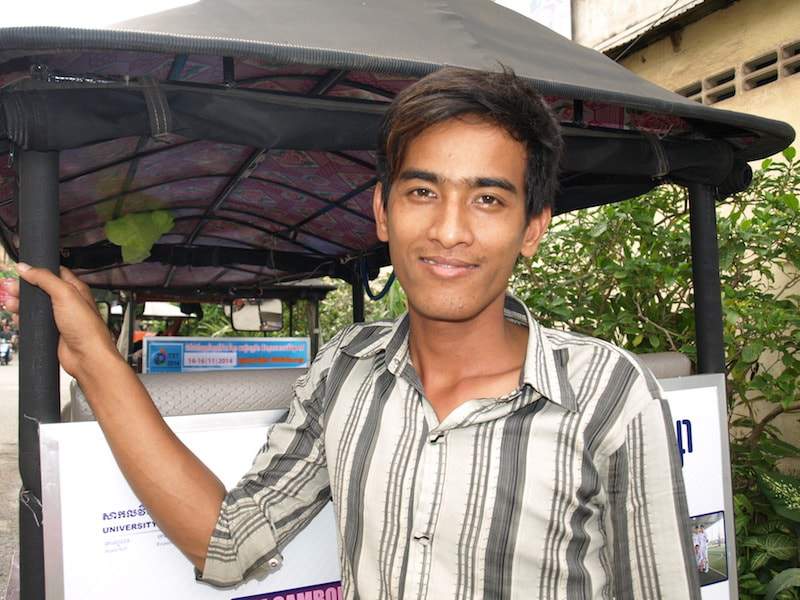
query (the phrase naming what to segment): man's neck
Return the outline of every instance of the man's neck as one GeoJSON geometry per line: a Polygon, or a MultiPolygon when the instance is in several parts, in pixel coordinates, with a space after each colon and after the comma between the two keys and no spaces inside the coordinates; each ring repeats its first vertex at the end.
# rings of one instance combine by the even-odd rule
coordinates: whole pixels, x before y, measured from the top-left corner
{"type": "Polygon", "coordinates": [[[505,297],[501,296],[473,319],[457,322],[451,322],[429,319],[410,308],[410,323],[409,346],[412,361],[428,397],[441,420],[447,414],[458,405],[471,398],[497,396],[510,392],[516,387],[524,360],[527,343],[527,329],[513,324],[506,320],[503,313],[505,297]]]}

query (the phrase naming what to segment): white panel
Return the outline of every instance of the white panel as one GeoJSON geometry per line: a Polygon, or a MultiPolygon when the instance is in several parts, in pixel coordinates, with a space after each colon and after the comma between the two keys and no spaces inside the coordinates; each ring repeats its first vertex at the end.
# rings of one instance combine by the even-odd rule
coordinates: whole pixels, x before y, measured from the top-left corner
{"type": "MultiPolygon", "coordinates": [[[[328,505],[296,539],[283,550],[284,565],[262,581],[250,581],[234,589],[219,590],[195,581],[191,564],[155,525],[127,484],[117,466],[97,422],[42,424],[40,431],[42,457],[45,552],[45,570],[48,600],[92,600],[112,597],[116,600],[231,599],[335,582],[340,579],[335,526],[332,505],[328,505]]],[[[269,426],[284,416],[285,411],[261,411],[212,415],[200,415],[168,418],[167,422],[181,440],[202,459],[227,487],[232,487],[247,469],[266,438],[269,426]]]]}
{"type": "Polygon", "coordinates": [[[700,375],[688,377],[660,380],[670,407],[679,450],[683,461],[682,469],[686,491],[689,513],[694,525],[704,524],[709,541],[706,553],[707,561],[700,561],[703,568],[708,562],[708,568],[699,573],[703,600],[737,600],[734,524],[724,380],[723,375],[700,375]]]}

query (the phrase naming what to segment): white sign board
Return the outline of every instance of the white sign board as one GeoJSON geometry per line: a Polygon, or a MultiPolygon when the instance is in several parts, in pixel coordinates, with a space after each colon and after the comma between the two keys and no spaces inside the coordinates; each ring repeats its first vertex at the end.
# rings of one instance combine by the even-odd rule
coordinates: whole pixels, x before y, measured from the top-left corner
{"type": "MultiPolygon", "coordinates": [[[[47,600],[88,600],[113,598],[117,600],[236,599],[268,600],[310,590],[324,598],[338,598],[340,575],[335,522],[331,503],[282,551],[284,562],[282,568],[260,581],[252,580],[232,589],[219,590],[195,581],[192,565],[155,525],[125,481],[96,422],[44,424],[39,428],[42,467],[46,594],[47,600]]],[[[170,417],[165,420],[179,437],[229,488],[235,485],[265,441],[270,425],[284,416],[285,410],[170,417]]]]}
{"type": "Polygon", "coordinates": [[[733,513],[725,392],[723,375],[699,375],[688,377],[660,380],[671,410],[681,460],[703,600],[729,600],[738,598],[737,586],[733,513]]]}

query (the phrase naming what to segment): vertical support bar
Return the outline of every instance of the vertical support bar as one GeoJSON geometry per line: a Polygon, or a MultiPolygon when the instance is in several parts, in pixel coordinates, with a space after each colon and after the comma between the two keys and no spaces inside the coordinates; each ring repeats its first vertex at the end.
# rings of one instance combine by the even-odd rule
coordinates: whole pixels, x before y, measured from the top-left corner
{"type": "MultiPolygon", "coordinates": [[[[19,509],[20,541],[20,583],[22,600],[43,600],[45,595],[41,497],[42,493],[38,429],[39,423],[56,422],[60,419],[58,338],[49,297],[37,288],[21,282],[20,307],[19,420],[19,466],[22,484],[19,509]]],[[[20,260],[36,267],[43,267],[57,273],[59,266],[59,152],[21,151],[19,170],[19,214],[20,260]]]]}
{"type": "Polygon", "coordinates": [[[288,308],[289,326],[288,324],[289,337],[294,337],[294,310],[295,302],[290,300],[288,303],[288,308]]]}
{"type": "Polygon", "coordinates": [[[320,300],[315,297],[307,300],[306,305],[306,318],[308,326],[308,334],[310,338],[310,356],[313,361],[319,349],[321,340],[320,331],[319,304],[320,300]]]}
{"type": "MultiPolygon", "coordinates": [[[[128,316],[128,310],[130,311],[127,323],[127,328],[125,331],[125,335],[127,339],[127,350],[124,356],[126,362],[133,367],[135,367],[134,361],[132,359],[134,343],[134,333],[136,329],[137,321],[136,317],[137,311],[136,296],[136,292],[129,292],[128,297],[128,303],[126,307],[126,316],[128,316]]],[[[123,326],[125,325],[125,321],[123,321],[123,326]]]]}
{"type": "Polygon", "coordinates": [[[358,268],[355,268],[351,282],[352,292],[352,314],[354,323],[360,322],[364,322],[365,318],[364,293],[362,279],[358,268]]]}
{"type": "Polygon", "coordinates": [[[688,188],[690,211],[690,221],[695,322],[698,362],[698,373],[725,373],[725,364],[721,291],[719,268],[719,256],[714,193],[711,187],[703,184],[690,184],[688,188]]]}

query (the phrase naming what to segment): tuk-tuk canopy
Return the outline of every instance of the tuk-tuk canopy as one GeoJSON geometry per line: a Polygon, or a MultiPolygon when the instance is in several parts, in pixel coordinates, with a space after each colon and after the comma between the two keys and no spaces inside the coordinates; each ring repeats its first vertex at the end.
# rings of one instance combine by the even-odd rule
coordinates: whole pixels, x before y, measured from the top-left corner
{"type": "Polygon", "coordinates": [[[98,30],[39,27],[0,28],[0,238],[13,258],[18,253],[17,149],[60,152],[60,240],[62,260],[92,286],[118,289],[169,290],[254,288],[285,280],[331,275],[351,280],[355,272],[373,276],[388,260],[386,249],[376,238],[371,210],[377,128],[388,101],[414,80],[445,65],[494,70],[503,64],[529,80],[542,92],[560,119],[567,145],[555,208],[559,213],[634,197],[665,181],[715,185],[723,196],[748,184],[748,161],[775,153],[789,144],[795,133],[784,123],[704,106],[645,81],[599,53],[580,46],[518,14],[487,0],[462,0],[445,2],[374,0],[202,0],[196,3],[98,30]],[[167,210],[175,224],[156,242],[144,263],[124,264],[119,246],[109,242],[106,224],[123,216],[167,210]]]}

